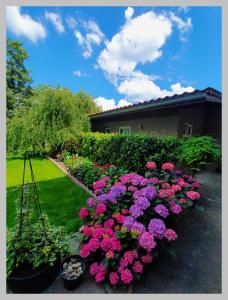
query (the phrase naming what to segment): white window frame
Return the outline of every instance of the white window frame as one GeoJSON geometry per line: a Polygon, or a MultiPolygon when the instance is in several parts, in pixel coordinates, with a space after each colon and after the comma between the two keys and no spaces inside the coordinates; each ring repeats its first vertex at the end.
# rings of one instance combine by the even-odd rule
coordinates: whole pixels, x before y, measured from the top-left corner
{"type": "Polygon", "coordinates": [[[108,127],[104,129],[104,132],[107,133],[111,133],[111,128],[108,128],[108,127]],[[108,130],[110,131],[107,131],[108,130]]]}
{"type": "Polygon", "coordinates": [[[184,132],[183,137],[191,137],[192,136],[193,126],[192,124],[188,123],[184,123],[184,132]],[[190,133],[188,133],[189,131],[190,129],[190,133]]]}
{"type": "Polygon", "coordinates": [[[119,126],[119,133],[122,133],[120,131],[126,129],[130,132],[126,133],[129,134],[131,133],[131,126],[121,126],[120,128],[119,126]]]}

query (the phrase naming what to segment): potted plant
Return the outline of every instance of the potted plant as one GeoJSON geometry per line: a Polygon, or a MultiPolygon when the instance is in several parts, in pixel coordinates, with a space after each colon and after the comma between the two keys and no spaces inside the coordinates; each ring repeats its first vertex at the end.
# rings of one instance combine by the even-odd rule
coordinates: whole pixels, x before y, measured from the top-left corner
{"type": "Polygon", "coordinates": [[[45,222],[45,233],[39,221],[33,223],[31,219],[26,216],[27,213],[25,209],[23,219],[27,223],[20,235],[20,226],[17,225],[7,231],[7,282],[11,290],[16,293],[40,293],[50,285],[57,275],[60,269],[61,259],[61,255],[64,256],[69,253],[69,247],[68,238],[65,233],[63,227],[58,227],[50,226],[47,217],[43,216],[43,222],[45,222]]]}

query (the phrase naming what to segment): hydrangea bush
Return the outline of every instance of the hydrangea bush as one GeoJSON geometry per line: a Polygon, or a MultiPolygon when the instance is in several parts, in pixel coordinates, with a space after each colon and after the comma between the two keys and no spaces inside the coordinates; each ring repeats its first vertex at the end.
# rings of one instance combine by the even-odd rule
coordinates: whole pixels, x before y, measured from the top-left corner
{"type": "Polygon", "coordinates": [[[151,263],[161,247],[165,247],[177,239],[177,235],[174,229],[170,225],[170,220],[175,218],[182,213],[189,207],[194,205],[200,198],[200,193],[197,191],[200,186],[191,176],[183,175],[181,170],[175,170],[174,165],[168,162],[163,164],[159,170],[154,162],[147,162],[146,166],[147,170],[145,177],[135,173],[129,173],[112,179],[108,176],[105,176],[93,183],[93,190],[96,197],[87,199],[87,206],[80,209],[80,218],[83,219],[84,225],[80,237],[80,255],[88,261],[90,275],[93,276],[97,283],[107,282],[112,286],[127,285],[140,278],[146,265],[151,263]]]}

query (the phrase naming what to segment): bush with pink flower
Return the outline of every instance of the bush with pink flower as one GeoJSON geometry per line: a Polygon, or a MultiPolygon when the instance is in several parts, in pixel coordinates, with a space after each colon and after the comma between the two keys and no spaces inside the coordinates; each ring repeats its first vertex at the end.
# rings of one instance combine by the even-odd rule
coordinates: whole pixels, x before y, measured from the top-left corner
{"type": "Polygon", "coordinates": [[[128,173],[115,178],[115,179],[106,176],[93,183],[93,188],[96,193],[96,197],[87,199],[87,207],[81,208],[79,215],[84,223],[84,226],[80,234],[80,255],[88,262],[90,274],[94,279],[98,283],[106,282],[115,287],[122,285],[128,285],[139,279],[145,268],[148,264],[152,263],[161,250],[170,247],[177,238],[177,233],[171,224],[173,219],[179,218],[187,208],[195,206],[199,202],[201,197],[199,192],[197,191],[200,185],[195,183],[192,177],[187,175],[182,175],[181,170],[175,170],[174,165],[170,163],[164,163],[159,170],[154,162],[148,162],[145,167],[151,172],[145,177],[136,173],[128,173]]]}

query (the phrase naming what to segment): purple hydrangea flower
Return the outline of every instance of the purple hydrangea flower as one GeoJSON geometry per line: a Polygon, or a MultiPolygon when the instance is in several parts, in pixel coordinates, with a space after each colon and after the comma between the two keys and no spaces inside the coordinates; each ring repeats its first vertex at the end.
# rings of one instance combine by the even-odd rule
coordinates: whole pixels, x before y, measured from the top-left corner
{"type": "Polygon", "coordinates": [[[142,232],[146,231],[145,227],[142,223],[135,221],[131,227],[131,230],[136,230],[140,232],[138,233],[142,233],[142,232]]]}
{"type": "Polygon", "coordinates": [[[138,217],[143,215],[143,211],[136,205],[132,205],[129,210],[130,214],[135,218],[139,218],[138,217]]]}
{"type": "Polygon", "coordinates": [[[144,197],[148,198],[150,200],[155,199],[157,194],[157,192],[156,188],[155,188],[151,186],[148,186],[140,190],[141,191],[141,195],[144,197]]]}
{"type": "Polygon", "coordinates": [[[162,204],[158,204],[154,209],[156,213],[165,218],[166,217],[169,215],[169,210],[162,204]]]}
{"type": "Polygon", "coordinates": [[[95,206],[96,204],[96,200],[93,198],[91,197],[87,199],[86,205],[91,208],[95,206]]]}
{"type": "Polygon", "coordinates": [[[157,244],[156,243],[154,240],[153,236],[148,232],[144,231],[146,232],[142,232],[138,238],[139,244],[140,246],[149,252],[154,248],[155,248],[157,244]]]}
{"type": "Polygon", "coordinates": [[[100,202],[105,202],[107,199],[107,194],[102,194],[98,196],[97,195],[97,200],[100,202]]]}
{"type": "Polygon", "coordinates": [[[123,226],[124,226],[128,228],[130,231],[132,227],[134,222],[135,222],[134,218],[130,216],[128,216],[124,219],[123,226]]]}
{"type": "Polygon", "coordinates": [[[182,170],[178,169],[177,169],[174,171],[175,175],[180,175],[184,172],[182,170]]]}
{"type": "Polygon", "coordinates": [[[156,238],[161,239],[164,237],[166,231],[166,227],[164,222],[160,219],[154,218],[153,220],[152,218],[148,226],[149,233],[156,237],[156,238]]]}
{"type": "Polygon", "coordinates": [[[182,207],[178,204],[173,201],[170,203],[170,211],[171,211],[175,214],[180,214],[182,211],[182,207]]]}
{"type": "Polygon", "coordinates": [[[150,205],[150,203],[148,199],[144,197],[138,197],[135,202],[135,206],[136,205],[139,207],[143,210],[147,209],[150,205]]]}

